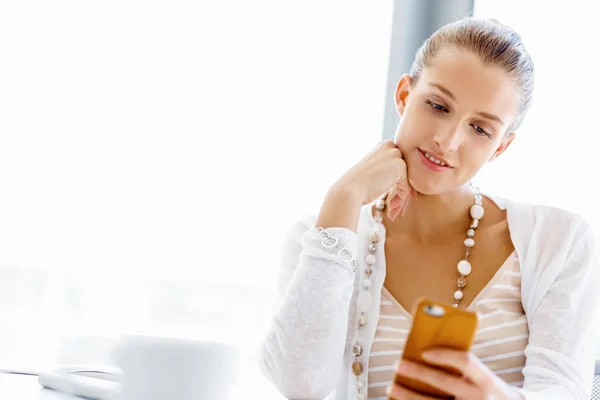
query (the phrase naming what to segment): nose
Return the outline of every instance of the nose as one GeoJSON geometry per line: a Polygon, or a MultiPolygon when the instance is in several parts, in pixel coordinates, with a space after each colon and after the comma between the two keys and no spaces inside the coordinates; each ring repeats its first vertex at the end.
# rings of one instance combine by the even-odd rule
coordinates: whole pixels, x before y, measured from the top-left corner
{"type": "Polygon", "coordinates": [[[448,123],[444,126],[439,128],[433,139],[439,148],[439,151],[443,154],[457,151],[463,138],[462,131],[460,128],[460,123],[448,123]]]}

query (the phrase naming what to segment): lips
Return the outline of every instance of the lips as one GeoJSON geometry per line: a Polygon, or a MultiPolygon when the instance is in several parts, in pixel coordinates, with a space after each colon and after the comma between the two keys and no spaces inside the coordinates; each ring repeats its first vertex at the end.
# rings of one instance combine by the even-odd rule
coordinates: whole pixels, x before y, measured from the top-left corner
{"type": "Polygon", "coordinates": [[[446,160],[436,153],[418,148],[419,152],[428,160],[435,164],[442,166],[442,167],[453,168],[451,164],[446,160]]]}

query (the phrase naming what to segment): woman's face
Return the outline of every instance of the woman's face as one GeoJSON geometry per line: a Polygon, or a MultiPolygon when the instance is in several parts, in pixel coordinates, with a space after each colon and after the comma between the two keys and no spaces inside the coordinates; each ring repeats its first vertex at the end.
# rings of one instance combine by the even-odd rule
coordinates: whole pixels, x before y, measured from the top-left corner
{"type": "Polygon", "coordinates": [[[397,110],[402,117],[396,132],[395,142],[401,151],[407,165],[410,184],[419,192],[425,194],[439,194],[455,189],[469,181],[480,169],[485,162],[495,158],[503,152],[514,138],[514,134],[507,135],[507,131],[516,116],[519,104],[518,90],[514,81],[502,68],[484,66],[476,55],[460,49],[449,48],[440,52],[434,59],[432,65],[423,70],[415,85],[407,74],[399,82],[396,93],[397,110]]]}

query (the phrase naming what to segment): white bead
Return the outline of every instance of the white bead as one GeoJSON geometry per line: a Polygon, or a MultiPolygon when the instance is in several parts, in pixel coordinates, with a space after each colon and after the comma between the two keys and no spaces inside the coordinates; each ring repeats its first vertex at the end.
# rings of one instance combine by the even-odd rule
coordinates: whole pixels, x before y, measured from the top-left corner
{"type": "Polygon", "coordinates": [[[363,382],[359,380],[359,381],[356,382],[356,386],[358,389],[362,389],[365,385],[364,382],[363,382]]]}
{"type": "Polygon", "coordinates": [[[477,219],[475,219],[472,221],[471,228],[477,228],[479,224],[479,220],[477,219]]]}
{"type": "Polygon", "coordinates": [[[371,244],[372,243],[377,243],[379,240],[379,235],[375,232],[373,232],[370,237],[371,244]]]}
{"type": "Polygon", "coordinates": [[[356,399],[359,400],[366,400],[366,397],[364,393],[357,393],[357,395],[356,399]]]}
{"type": "Polygon", "coordinates": [[[458,264],[458,270],[461,275],[465,275],[466,276],[470,274],[471,272],[471,266],[469,262],[465,260],[461,260],[458,264]]]}
{"type": "Polygon", "coordinates": [[[366,288],[370,288],[372,285],[372,281],[369,279],[364,279],[363,284],[366,288]]]}
{"type": "Polygon", "coordinates": [[[383,199],[380,198],[376,200],[375,206],[377,210],[383,210],[385,206],[385,203],[383,199]]]}
{"type": "Polygon", "coordinates": [[[475,204],[471,206],[470,210],[470,214],[473,219],[481,219],[484,215],[484,209],[481,205],[475,204]]]}
{"type": "Polygon", "coordinates": [[[472,238],[475,234],[475,233],[474,229],[470,229],[467,231],[467,235],[470,237],[468,238],[472,238]]]}
{"type": "Polygon", "coordinates": [[[359,316],[358,324],[359,322],[359,327],[365,326],[367,322],[367,318],[365,314],[359,316]]]}
{"type": "Polygon", "coordinates": [[[461,300],[463,297],[463,292],[461,291],[456,291],[454,294],[454,298],[457,300],[461,300]]]}
{"type": "Polygon", "coordinates": [[[469,239],[465,239],[464,244],[466,247],[470,247],[468,248],[474,247],[475,243],[475,241],[471,238],[467,238],[469,239]]]}
{"type": "Polygon", "coordinates": [[[371,293],[368,291],[364,291],[359,294],[357,301],[359,309],[364,312],[370,310],[372,305],[372,301],[373,301],[371,293]]]}
{"type": "Polygon", "coordinates": [[[367,264],[370,265],[374,265],[376,262],[376,257],[372,254],[368,254],[365,259],[367,264]]]}

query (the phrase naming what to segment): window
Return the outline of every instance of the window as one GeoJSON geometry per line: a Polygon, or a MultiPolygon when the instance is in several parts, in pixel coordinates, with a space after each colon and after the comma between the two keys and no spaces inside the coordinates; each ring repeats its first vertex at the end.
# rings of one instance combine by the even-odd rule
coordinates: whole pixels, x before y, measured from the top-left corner
{"type": "Polygon", "coordinates": [[[252,2],[119,2],[83,3],[70,1],[4,4],[0,19],[2,65],[0,98],[2,142],[0,149],[0,314],[0,368],[41,369],[58,362],[107,362],[112,340],[122,333],[150,333],[201,338],[224,337],[244,350],[241,381],[260,385],[253,355],[270,319],[282,231],[305,213],[316,212],[329,185],[380,140],[391,28],[392,0],[369,4],[341,1],[289,3],[263,0],[252,2]]]}

